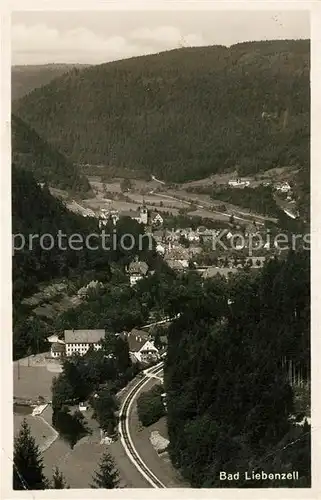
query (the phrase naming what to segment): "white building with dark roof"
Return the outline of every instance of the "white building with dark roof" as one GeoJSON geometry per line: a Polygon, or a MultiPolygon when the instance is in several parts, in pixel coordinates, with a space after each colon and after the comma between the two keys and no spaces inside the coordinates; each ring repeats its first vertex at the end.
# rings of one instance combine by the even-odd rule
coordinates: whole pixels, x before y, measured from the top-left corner
{"type": "Polygon", "coordinates": [[[105,329],[100,329],[98,330],[65,330],[64,334],[64,338],[66,349],[66,356],[71,356],[76,353],[83,355],[88,351],[91,346],[92,346],[97,350],[101,348],[100,341],[105,338],[105,329]]]}
{"type": "Polygon", "coordinates": [[[62,357],[65,356],[66,352],[65,347],[65,342],[61,339],[59,339],[58,335],[51,335],[51,336],[47,338],[47,340],[51,345],[50,349],[50,353],[51,357],[56,358],[62,357]]]}
{"type": "Polygon", "coordinates": [[[57,342],[58,343],[52,343],[51,345],[51,349],[50,351],[51,357],[56,358],[61,358],[65,356],[66,354],[66,352],[65,345],[57,342]]]}
{"type": "Polygon", "coordinates": [[[146,363],[158,360],[160,356],[159,351],[155,346],[153,340],[151,340],[146,332],[134,328],[131,332],[124,332],[119,336],[128,342],[130,356],[133,362],[139,362],[146,363]]]}
{"type": "Polygon", "coordinates": [[[127,272],[129,275],[130,281],[130,285],[133,286],[141,279],[142,279],[147,276],[149,267],[147,263],[140,261],[136,257],[135,261],[131,262],[127,267],[127,272]]]}
{"type": "Polygon", "coordinates": [[[160,213],[156,212],[152,212],[150,216],[150,220],[151,224],[161,226],[163,224],[164,220],[160,213]]]}

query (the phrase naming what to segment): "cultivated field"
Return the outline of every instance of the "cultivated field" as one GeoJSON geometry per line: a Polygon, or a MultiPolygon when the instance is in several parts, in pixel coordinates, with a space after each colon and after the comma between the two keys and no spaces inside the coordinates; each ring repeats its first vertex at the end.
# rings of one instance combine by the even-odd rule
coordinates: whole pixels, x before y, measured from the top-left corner
{"type": "MultiPolygon", "coordinates": [[[[173,215],[178,215],[180,209],[188,209],[192,203],[197,206],[197,210],[188,214],[220,221],[227,221],[232,213],[241,220],[247,221],[247,216],[255,217],[259,221],[267,218],[250,212],[240,207],[212,199],[208,194],[193,193],[186,190],[190,187],[210,187],[213,183],[226,185],[230,179],[238,177],[236,172],[226,173],[227,174],[214,175],[207,178],[178,185],[174,188],[156,181],[132,180],[132,189],[126,193],[127,200],[112,199],[121,193],[120,183],[122,179],[116,178],[104,183],[97,177],[88,177],[95,194],[95,198],[85,199],[79,203],[74,200],[68,203],[68,208],[74,212],[83,213],[87,207],[98,213],[103,208],[110,210],[123,211],[137,210],[144,199],[147,207],[150,211],[169,212],[173,215]],[[226,208],[226,213],[219,208],[224,204],[226,208]]],[[[260,185],[264,180],[269,179],[275,180],[288,177],[293,175],[293,169],[277,168],[253,177],[246,177],[251,183],[252,188],[260,185]]]]}

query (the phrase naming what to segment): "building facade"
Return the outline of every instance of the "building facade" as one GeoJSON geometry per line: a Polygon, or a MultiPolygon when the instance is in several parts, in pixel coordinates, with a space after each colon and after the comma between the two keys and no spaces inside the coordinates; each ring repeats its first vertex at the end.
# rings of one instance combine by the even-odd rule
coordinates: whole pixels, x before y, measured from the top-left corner
{"type": "Polygon", "coordinates": [[[119,336],[128,342],[129,350],[132,361],[135,362],[148,363],[156,361],[160,359],[160,355],[159,351],[155,346],[153,341],[145,331],[134,329],[130,332],[124,332],[119,336]]]}
{"type": "Polygon", "coordinates": [[[84,355],[88,351],[91,346],[96,350],[102,348],[100,343],[105,337],[105,330],[101,329],[99,330],[65,330],[64,334],[64,338],[66,350],[66,356],[71,356],[74,354],[84,355]]]}
{"type": "Polygon", "coordinates": [[[136,260],[130,263],[127,268],[127,272],[129,275],[130,285],[133,286],[140,280],[147,276],[148,271],[148,267],[147,263],[140,261],[139,261],[137,257],[136,260]]]}

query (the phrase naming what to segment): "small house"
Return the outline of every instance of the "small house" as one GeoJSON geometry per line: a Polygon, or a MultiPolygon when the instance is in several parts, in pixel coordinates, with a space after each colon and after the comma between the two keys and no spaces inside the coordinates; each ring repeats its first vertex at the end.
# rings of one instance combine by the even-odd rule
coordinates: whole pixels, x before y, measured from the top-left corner
{"type": "Polygon", "coordinates": [[[66,349],[65,345],[61,343],[56,342],[51,344],[51,348],[50,353],[52,358],[60,358],[65,356],[66,354],[66,349]]]}
{"type": "Polygon", "coordinates": [[[50,350],[50,354],[52,358],[59,358],[65,355],[66,353],[64,340],[59,339],[58,335],[54,334],[47,338],[47,340],[51,345],[50,350]]]}
{"type": "Polygon", "coordinates": [[[133,286],[141,279],[142,279],[147,276],[148,270],[148,264],[142,261],[139,261],[137,257],[136,260],[130,263],[127,268],[127,273],[128,271],[130,281],[130,285],[133,286]]]}
{"type": "Polygon", "coordinates": [[[148,334],[145,332],[134,328],[131,332],[124,332],[119,336],[128,342],[129,350],[132,361],[135,362],[147,363],[152,361],[156,361],[160,358],[159,351],[155,346],[153,340],[150,339],[148,334]]]}
{"type": "Polygon", "coordinates": [[[151,224],[157,226],[161,226],[163,224],[164,220],[162,216],[157,212],[151,214],[150,219],[151,224]]]}

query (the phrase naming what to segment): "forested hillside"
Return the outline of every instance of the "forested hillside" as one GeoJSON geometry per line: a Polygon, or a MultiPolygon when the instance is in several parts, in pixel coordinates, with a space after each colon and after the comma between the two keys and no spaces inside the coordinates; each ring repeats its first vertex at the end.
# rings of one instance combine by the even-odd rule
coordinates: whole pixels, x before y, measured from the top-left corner
{"type": "MultiPolygon", "coordinates": [[[[105,245],[110,245],[110,250],[103,247],[100,239],[90,240],[87,246],[85,240],[86,236],[92,234],[100,234],[98,227],[98,220],[94,218],[85,218],[68,211],[62,203],[51,195],[47,187],[41,188],[30,173],[13,165],[12,172],[12,230],[15,235],[21,234],[25,237],[26,245],[22,249],[15,252],[13,259],[13,274],[14,296],[18,298],[24,296],[26,291],[30,294],[33,288],[40,282],[63,276],[67,277],[74,272],[80,275],[87,269],[102,269],[107,275],[110,262],[122,261],[127,262],[132,260],[134,255],[140,252],[144,253],[148,246],[148,238],[139,243],[139,235],[144,233],[143,227],[136,221],[126,218],[117,225],[114,240],[106,240],[105,245]],[[133,247],[127,249],[121,245],[121,237],[125,234],[131,234],[134,239],[133,247]],[[72,244],[68,245],[68,238],[72,235],[78,235],[82,239],[80,248],[76,250],[72,244]],[[51,250],[49,237],[43,239],[42,246],[40,242],[40,236],[48,234],[53,237],[54,243],[51,250]],[[29,247],[29,235],[40,235],[34,239],[29,247]],[[58,237],[59,231],[65,235],[60,244],[58,237]],[[90,248],[93,244],[97,249],[90,248]]],[[[106,226],[106,235],[113,235],[114,226],[106,226]]],[[[16,237],[16,247],[20,245],[21,239],[16,237]]]]}
{"type": "MultiPolygon", "coordinates": [[[[106,243],[110,248],[103,247],[99,239],[93,239],[86,245],[86,236],[99,232],[97,219],[85,218],[68,211],[62,203],[51,195],[47,187],[40,188],[31,173],[12,165],[12,230],[14,237],[13,272],[13,317],[14,327],[13,346],[15,358],[24,356],[30,347],[34,353],[39,346],[35,344],[37,338],[42,341],[46,331],[43,325],[39,325],[38,317],[30,323],[27,319],[30,312],[27,307],[21,305],[22,299],[33,294],[40,284],[49,283],[56,279],[66,279],[71,283],[88,276],[88,280],[97,279],[107,282],[112,278],[111,264],[117,265],[120,270],[137,255],[148,261],[154,262],[154,252],[148,250],[148,240],[140,239],[143,232],[142,226],[136,221],[124,219],[117,225],[116,232],[112,233],[114,226],[105,228],[107,234],[115,234],[112,245],[107,239],[106,243]],[[134,242],[133,248],[127,250],[121,243],[121,237],[126,234],[133,234],[134,242]],[[70,244],[68,240],[73,234],[79,243],[70,244]],[[64,235],[59,242],[59,234],[64,235]],[[21,244],[25,238],[25,246],[21,244]],[[97,249],[89,248],[97,245],[97,249]]],[[[93,324],[99,318],[94,316],[93,324]]]]}
{"type": "Polygon", "coordinates": [[[14,104],[15,112],[61,151],[77,162],[126,167],[151,173],[159,178],[178,182],[204,177],[210,174],[237,168],[240,174],[253,173],[276,166],[301,166],[309,168],[309,96],[310,44],[308,39],[241,43],[230,47],[217,46],[196,48],[186,48],[94,66],[83,70],[75,69],[26,96],[14,104]]]}
{"type": "Polygon", "coordinates": [[[270,260],[259,273],[239,273],[228,283],[218,279],[195,285],[194,295],[181,304],[181,316],[169,328],[167,358],[164,369],[171,457],[174,463],[194,487],[308,487],[310,483],[310,429],[308,424],[296,425],[294,421],[300,421],[308,409],[298,405],[298,393],[305,392],[309,400],[310,362],[310,311],[309,256],[307,252],[297,253],[290,252],[286,260],[270,260]],[[244,471],[259,472],[263,470],[267,473],[299,471],[299,481],[244,481],[244,471]],[[239,481],[219,481],[219,471],[240,472],[239,481]]]}
{"type": "Polygon", "coordinates": [[[55,78],[56,78],[67,72],[74,67],[85,67],[89,65],[69,64],[46,64],[42,65],[14,65],[11,69],[11,88],[12,100],[18,99],[27,94],[36,88],[45,85],[55,78]]]}
{"type": "Polygon", "coordinates": [[[12,129],[12,156],[16,166],[31,171],[39,182],[46,182],[55,187],[63,189],[69,190],[75,193],[89,193],[90,189],[89,183],[86,177],[80,174],[76,166],[46,141],[41,138],[36,131],[30,127],[17,116],[12,115],[11,125],[12,129]]]}
{"type": "MultiPolygon", "coordinates": [[[[25,248],[16,251],[13,257],[13,284],[14,298],[18,299],[26,294],[30,294],[38,282],[49,280],[55,277],[68,275],[72,268],[82,270],[89,255],[85,255],[85,252],[76,252],[69,249],[65,251],[58,249],[57,234],[59,230],[68,235],[75,233],[83,234],[97,229],[97,223],[68,211],[61,202],[53,197],[46,186],[42,189],[37,183],[31,173],[13,165],[12,170],[12,228],[13,234],[22,234],[26,239],[25,248]],[[39,239],[35,239],[32,244],[32,248],[28,247],[29,235],[36,234],[41,235],[47,233],[55,237],[55,244],[53,250],[45,250],[41,248],[39,239]]],[[[20,246],[20,240],[17,236],[16,245],[20,246]]],[[[44,247],[50,244],[48,239],[44,243],[44,247]]]]}

